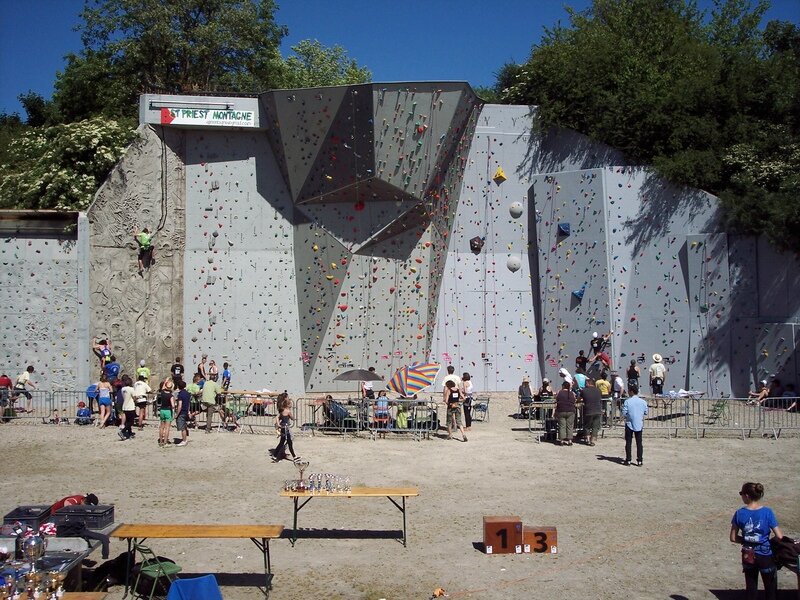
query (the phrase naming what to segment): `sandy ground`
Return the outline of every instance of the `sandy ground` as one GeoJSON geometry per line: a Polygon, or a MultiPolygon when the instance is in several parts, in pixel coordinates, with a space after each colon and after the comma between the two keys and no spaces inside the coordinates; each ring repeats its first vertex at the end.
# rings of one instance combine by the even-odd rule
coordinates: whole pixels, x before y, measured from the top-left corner
{"type": "MultiPolygon", "coordinates": [[[[738,548],[727,541],[731,515],[739,505],[738,491],[743,480],[761,481],[766,489],[765,503],[774,508],[785,534],[800,535],[800,438],[761,439],[666,437],[651,434],[645,436],[645,467],[620,465],[624,445],[619,434],[608,435],[594,447],[537,444],[523,422],[508,417],[516,408],[515,396],[493,396],[490,422],[474,424],[467,443],[437,439],[358,439],[319,435],[296,437],[296,451],[311,461],[309,470],[350,475],[357,486],[419,486],[420,497],[408,500],[409,547],[387,539],[301,539],[293,549],[286,539],[272,542],[273,599],[317,598],[378,599],[429,598],[436,587],[443,587],[451,598],[607,598],[695,600],[740,598],[743,584],[738,548]],[[482,539],[482,516],[518,514],[526,525],[555,525],[558,529],[558,555],[485,555],[473,546],[482,539]]],[[[156,427],[149,426],[132,441],[120,442],[115,431],[65,426],[0,426],[5,458],[0,463],[0,509],[3,515],[18,505],[48,503],[68,494],[93,490],[104,503],[115,503],[117,522],[259,523],[291,525],[291,500],[278,496],[284,480],[297,476],[292,463],[271,464],[266,455],[276,438],[269,435],[193,432],[187,448],[158,449],[156,427]]],[[[249,540],[150,540],[157,553],[174,559],[190,573],[220,573],[226,600],[263,597],[254,585],[260,570],[260,554],[249,540]]],[[[301,528],[400,529],[402,515],[384,498],[372,499],[314,499],[300,514],[301,528]]],[[[780,571],[781,598],[795,598],[796,576],[780,571]]],[[[121,541],[112,542],[112,558],[125,549],[121,541]]],[[[113,588],[109,598],[122,598],[122,588],[113,588]]]]}

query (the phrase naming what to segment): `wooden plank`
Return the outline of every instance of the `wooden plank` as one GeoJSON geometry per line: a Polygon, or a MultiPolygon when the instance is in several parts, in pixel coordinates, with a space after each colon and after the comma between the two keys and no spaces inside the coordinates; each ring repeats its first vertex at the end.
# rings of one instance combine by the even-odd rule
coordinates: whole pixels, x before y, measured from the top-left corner
{"type": "Polygon", "coordinates": [[[281,525],[259,525],[237,524],[210,525],[188,524],[131,524],[121,525],[111,533],[111,537],[120,539],[139,538],[257,538],[278,539],[285,528],[281,525]]]}
{"type": "Polygon", "coordinates": [[[61,597],[65,600],[103,600],[107,598],[107,594],[103,592],[67,592],[61,597]]]}
{"type": "Polygon", "coordinates": [[[323,492],[313,493],[306,491],[301,492],[285,491],[281,491],[280,495],[286,497],[347,497],[380,497],[391,496],[414,497],[419,496],[419,491],[417,487],[353,487],[350,492],[328,493],[323,492]]]}

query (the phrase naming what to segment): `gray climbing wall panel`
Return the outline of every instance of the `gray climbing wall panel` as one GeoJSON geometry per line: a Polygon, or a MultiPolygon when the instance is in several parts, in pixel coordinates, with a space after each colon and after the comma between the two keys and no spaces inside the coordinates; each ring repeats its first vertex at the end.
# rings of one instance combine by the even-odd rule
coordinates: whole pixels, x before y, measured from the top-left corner
{"type": "Polygon", "coordinates": [[[0,262],[3,274],[0,291],[0,371],[13,379],[29,365],[34,365],[36,372],[31,379],[41,389],[73,389],[79,361],[78,347],[75,342],[78,326],[78,311],[76,228],[77,213],[68,213],[59,221],[49,223],[46,232],[34,222],[0,220],[0,262]]]}
{"type": "Polygon", "coordinates": [[[184,265],[184,337],[186,366],[191,369],[206,352],[220,368],[229,361],[234,389],[294,389],[302,374],[300,351],[293,249],[292,205],[281,174],[262,131],[190,131],[185,132],[186,192],[186,245],[184,265]]]}

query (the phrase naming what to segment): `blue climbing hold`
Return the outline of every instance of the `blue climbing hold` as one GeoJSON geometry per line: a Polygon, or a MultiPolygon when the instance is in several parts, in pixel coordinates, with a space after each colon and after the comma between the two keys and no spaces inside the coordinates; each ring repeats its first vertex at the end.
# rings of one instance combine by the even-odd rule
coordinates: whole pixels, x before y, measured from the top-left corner
{"type": "Polygon", "coordinates": [[[566,237],[570,235],[570,224],[567,222],[557,224],[557,235],[561,237],[562,236],[566,237]]]}

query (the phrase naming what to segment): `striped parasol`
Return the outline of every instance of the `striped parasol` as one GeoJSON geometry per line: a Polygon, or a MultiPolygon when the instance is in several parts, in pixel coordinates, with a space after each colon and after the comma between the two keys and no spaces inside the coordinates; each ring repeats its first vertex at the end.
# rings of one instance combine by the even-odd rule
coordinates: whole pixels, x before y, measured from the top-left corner
{"type": "Polygon", "coordinates": [[[398,370],[391,379],[388,384],[388,388],[400,394],[405,397],[410,397],[433,384],[440,369],[440,365],[435,363],[416,363],[409,366],[404,367],[398,370]]]}

